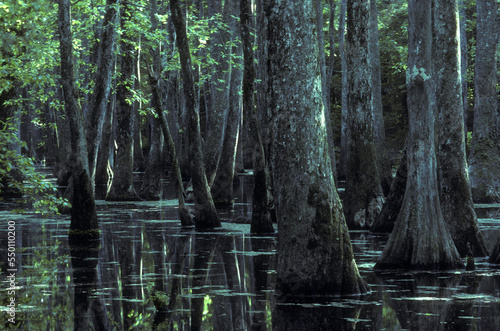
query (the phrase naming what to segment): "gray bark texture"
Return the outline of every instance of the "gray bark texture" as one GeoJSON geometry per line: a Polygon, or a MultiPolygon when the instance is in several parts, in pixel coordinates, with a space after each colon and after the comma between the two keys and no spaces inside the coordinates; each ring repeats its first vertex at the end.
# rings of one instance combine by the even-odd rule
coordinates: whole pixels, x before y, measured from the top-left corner
{"type": "Polygon", "coordinates": [[[284,298],[298,294],[330,293],[343,294],[361,293],[367,291],[367,286],[360,276],[355,262],[349,235],[335,186],[328,149],[325,117],[322,100],[321,74],[315,20],[314,0],[291,2],[276,0],[267,2],[269,29],[269,87],[272,116],[271,123],[271,162],[278,227],[278,249],[277,286],[284,298]]]}
{"type": "Polygon", "coordinates": [[[86,121],[86,133],[88,149],[89,165],[90,174],[93,186],[95,182],[95,176],[98,152],[102,134],[106,109],[110,94],[112,75],[114,71],[114,54],[116,46],[116,27],[118,22],[119,12],[118,8],[121,0],[106,0],[106,11],[103,24],[103,29],[99,45],[97,51],[97,63],[98,67],[95,76],[95,86],[91,98],[89,108],[89,115],[86,121]]]}
{"type": "Polygon", "coordinates": [[[221,0],[208,0],[209,19],[212,19],[209,24],[209,28],[214,31],[210,36],[209,42],[210,50],[210,57],[215,61],[211,68],[209,89],[210,93],[209,101],[207,105],[207,121],[205,142],[203,146],[204,158],[207,179],[210,186],[212,185],[215,178],[220,159],[223,143],[225,118],[229,107],[231,72],[230,57],[225,56],[230,53],[230,47],[228,44],[231,39],[231,35],[227,28],[222,26],[222,24],[230,24],[233,4],[236,0],[226,0],[223,9],[221,0]],[[221,14],[222,12],[222,17],[215,18],[221,14]]]}
{"type": "Polygon", "coordinates": [[[325,114],[328,142],[328,148],[332,165],[332,169],[335,180],[336,178],[336,160],[333,129],[330,115],[331,111],[330,106],[330,93],[328,80],[330,80],[332,76],[327,76],[327,66],[325,54],[325,44],[324,40],[325,38],[323,30],[323,7],[322,0],[315,0],[316,16],[316,22],[318,34],[318,44],[321,68],[321,75],[323,99],[323,103],[325,110],[325,114]]]}
{"type": "Polygon", "coordinates": [[[410,0],[408,8],[409,18],[408,68],[407,81],[409,116],[409,129],[407,141],[408,173],[406,190],[401,210],[396,223],[382,254],[374,268],[378,269],[391,268],[424,269],[452,269],[463,267],[463,263],[450,235],[443,217],[440,204],[437,177],[437,169],[434,136],[435,115],[432,108],[432,44],[431,1],[410,0]]]}
{"type": "Polygon", "coordinates": [[[498,30],[498,2],[494,0],[478,0],[476,4],[477,10],[477,25],[475,71],[474,123],[469,164],[470,183],[474,202],[481,203],[500,202],[500,141],[498,105],[498,95],[496,90],[497,82],[497,69],[496,52],[498,40],[497,34],[498,30]]]}
{"type": "Polygon", "coordinates": [[[98,230],[98,224],[93,189],[91,179],[89,172],[89,164],[87,154],[87,148],[82,114],[80,110],[76,94],[73,61],[73,51],[69,0],[59,0],[58,15],[60,42],[61,70],[61,78],[64,96],[65,111],[68,118],[71,135],[71,150],[72,154],[70,160],[71,164],[73,195],[71,215],[70,231],[75,234],[79,231],[98,230]]]}
{"type": "Polygon", "coordinates": [[[241,27],[237,18],[239,14],[240,5],[238,0],[226,1],[226,5],[231,7],[227,9],[230,15],[229,21],[232,35],[231,40],[236,44],[232,48],[231,52],[234,64],[231,65],[228,107],[225,120],[223,141],[220,159],[215,179],[211,187],[212,195],[216,206],[231,206],[233,202],[233,182],[235,175],[235,168],[237,147],[240,130],[242,115],[242,101],[241,92],[243,76],[243,71],[241,67],[243,63],[243,51],[241,42],[236,37],[240,35],[241,27]]]}
{"type": "Polygon", "coordinates": [[[391,163],[386,148],[386,137],[383,113],[382,94],[381,72],[380,63],[379,37],[378,24],[378,12],[376,0],[370,0],[369,40],[369,51],[372,81],[372,103],[375,141],[381,186],[384,194],[388,194],[392,183],[391,163]]]}
{"type": "Polygon", "coordinates": [[[206,176],[203,155],[200,129],[199,108],[198,100],[196,96],[188,41],[186,27],[182,12],[178,0],[170,0],[170,7],[174,26],[176,33],[176,44],[180,54],[181,74],[184,86],[183,88],[188,116],[188,130],[190,167],[195,203],[195,226],[200,229],[209,228],[220,227],[221,223],[214,204],[206,176]]]}
{"type": "Polygon", "coordinates": [[[347,112],[347,123],[349,132],[348,141],[348,151],[346,167],[346,183],[344,203],[347,225],[351,228],[370,228],[375,219],[380,212],[384,201],[384,197],[380,181],[377,153],[374,134],[372,97],[373,93],[372,76],[372,70],[369,51],[369,40],[370,0],[347,0],[347,22],[346,49],[348,84],[347,112]]]}
{"type": "Polygon", "coordinates": [[[271,180],[268,170],[266,157],[254,101],[255,81],[256,74],[254,64],[254,59],[253,44],[250,32],[251,22],[251,1],[247,0],[241,0],[240,5],[241,37],[242,35],[244,63],[243,90],[243,108],[244,122],[247,128],[248,136],[248,140],[252,147],[252,160],[254,175],[254,188],[252,198],[252,209],[251,232],[259,234],[270,233],[274,232],[272,222],[270,196],[268,189],[271,180]]]}
{"type": "MultiPolygon", "coordinates": [[[[178,157],[177,158],[176,146],[168,123],[164,115],[162,97],[160,92],[161,80],[161,73],[163,70],[159,49],[152,51],[154,65],[153,70],[150,71],[149,76],[153,94],[153,108],[155,109],[159,123],[161,128],[172,165],[173,175],[176,188],[177,197],[179,202],[179,215],[182,227],[189,227],[194,224],[191,216],[184,201],[185,192],[178,157]]],[[[151,0],[151,10],[150,14],[152,31],[158,30],[158,21],[156,16],[157,10],[157,4],[156,0],[151,0]]],[[[172,49],[174,48],[172,44],[172,49]]]]}
{"type": "Polygon", "coordinates": [[[398,168],[394,180],[393,180],[388,194],[387,194],[385,202],[380,213],[375,220],[370,229],[371,232],[378,233],[390,233],[393,229],[401,209],[406,189],[407,177],[407,150],[405,148],[398,168]]]}
{"type": "Polygon", "coordinates": [[[106,196],[106,200],[111,201],[128,201],[139,200],[139,197],[135,190],[133,181],[134,159],[133,149],[134,145],[133,133],[134,133],[133,111],[132,96],[132,89],[134,85],[135,41],[126,27],[132,16],[131,12],[132,8],[128,3],[124,3],[120,11],[121,17],[120,24],[123,31],[122,38],[120,42],[120,52],[119,59],[121,75],[120,82],[117,87],[117,135],[116,139],[117,149],[113,170],[114,174],[110,190],[106,196]]]}
{"type": "Polygon", "coordinates": [[[337,175],[339,179],[345,179],[346,175],[347,160],[348,154],[348,149],[349,129],[347,123],[347,116],[348,112],[347,103],[348,88],[347,77],[347,63],[345,42],[346,36],[346,22],[347,0],[341,0],[340,14],[339,19],[339,53],[341,61],[342,80],[341,97],[341,148],[338,172],[337,175]]]}
{"type": "MultiPolygon", "coordinates": [[[[151,132],[150,139],[150,145],[143,182],[140,191],[140,197],[146,200],[160,200],[161,198],[160,181],[165,172],[162,168],[161,156],[163,139],[159,121],[151,114],[149,119],[151,132]]],[[[152,100],[151,104],[155,105],[157,101],[152,100]]],[[[152,98],[155,98],[153,94],[152,98]]]]}
{"type": "Polygon", "coordinates": [[[437,149],[439,194],[442,211],[450,233],[461,256],[465,256],[469,253],[467,248],[469,243],[470,248],[475,256],[486,256],[487,254],[479,228],[477,219],[473,204],[468,175],[465,147],[463,107],[460,60],[460,39],[456,37],[459,33],[458,8],[457,0],[434,0],[433,13],[434,34],[433,55],[433,70],[436,96],[438,138],[437,149]]]}

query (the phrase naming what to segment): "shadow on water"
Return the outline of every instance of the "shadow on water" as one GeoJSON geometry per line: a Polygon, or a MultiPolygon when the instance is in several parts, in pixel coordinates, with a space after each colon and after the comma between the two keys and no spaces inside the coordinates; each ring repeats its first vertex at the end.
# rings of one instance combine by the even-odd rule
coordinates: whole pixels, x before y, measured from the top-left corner
{"type": "MultiPolygon", "coordinates": [[[[500,330],[500,270],[487,263],[487,259],[477,259],[475,272],[456,271],[445,273],[418,273],[399,271],[374,273],[373,267],[387,240],[387,236],[371,234],[365,231],[351,231],[352,244],[360,273],[370,285],[372,291],[366,295],[343,298],[335,297],[305,297],[298,303],[277,303],[274,293],[277,242],[274,236],[261,237],[250,235],[249,219],[251,210],[251,184],[245,176],[236,191],[238,195],[232,208],[221,211],[223,227],[215,231],[200,232],[182,229],[179,223],[175,193],[165,184],[163,201],[119,202],[97,201],[101,232],[99,241],[81,240],[68,240],[69,219],[63,215],[48,219],[34,214],[10,215],[8,205],[0,205],[0,219],[16,221],[17,282],[16,329],[39,330],[242,330],[500,330]]],[[[499,205],[479,205],[480,224],[488,246],[498,239],[499,205]]],[[[9,299],[6,289],[6,253],[2,249],[0,265],[3,286],[0,292],[1,306],[4,310],[9,299]]],[[[0,230],[0,245],[7,248],[7,228],[0,230]]]]}

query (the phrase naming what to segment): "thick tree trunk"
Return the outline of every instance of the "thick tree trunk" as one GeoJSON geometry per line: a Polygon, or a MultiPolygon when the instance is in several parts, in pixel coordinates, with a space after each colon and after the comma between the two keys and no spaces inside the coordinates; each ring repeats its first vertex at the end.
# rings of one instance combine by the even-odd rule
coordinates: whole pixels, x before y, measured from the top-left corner
{"type": "MultiPolygon", "coordinates": [[[[241,43],[237,43],[233,48],[232,52],[234,61],[231,70],[230,88],[229,95],[229,108],[228,108],[225,122],[224,137],[221,154],[216,176],[211,188],[212,195],[216,206],[231,206],[233,202],[233,182],[235,174],[235,166],[237,147],[242,114],[242,98],[240,94],[242,86],[243,70],[241,69],[243,52],[241,43]]],[[[239,1],[232,0],[227,2],[225,6],[232,6],[228,10],[231,16],[230,25],[233,37],[233,41],[242,29],[236,18],[239,13],[239,1]]]]}
{"type": "Polygon", "coordinates": [[[71,141],[72,155],[70,161],[72,165],[72,172],[73,196],[71,216],[70,232],[94,230],[97,234],[98,224],[95,202],[89,168],[86,143],[83,120],[76,96],[76,91],[74,82],[73,53],[70,12],[70,0],[59,0],[58,18],[59,22],[61,66],[61,75],[64,97],[65,110],[68,118],[71,135],[71,141]]]}
{"type": "Polygon", "coordinates": [[[380,182],[379,169],[377,162],[377,154],[374,135],[372,97],[372,70],[369,57],[369,37],[368,23],[370,19],[369,0],[347,0],[347,27],[346,46],[348,83],[349,87],[347,123],[349,132],[347,161],[346,166],[346,185],[344,203],[347,224],[351,228],[370,228],[375,219],[380,212],[384,201],[384,197],[380,182]]]}
{"type": "Polygon", "coordinates": [[[374,126],[374,131],[376,148],[381,187],[385,195],[388,195],[393,179],[391,169],[391,163],[387,153],[385,128],[384,123],[382,99],[381,77],[379,41],[378,20],[378,12],[376,0],[370,0],[369,39],[369,51],[372,80],[372,103],[374,126]]]}
{"type": "Polygon", "coordinates": [[[285,295],[328,293],[347,294],[366,292],[367,286],[360,276],[353,258],[353,253],[339,198],[336,192],[328,149],[325,117],[322,101],[321,77],[315,21],[314,0],[298,2],[269,1],[266,11],[269,15],[269,89],[273,115],[271,123],[271,159],[278,227],[278,244],[277,287],[285,295]]]}
{"type": "Polygon", "coordinates": [[[448,269],[463,267],[462,261],[446,226],[441,209],[438,190],[434,133],[435,118],[432,106],[432,91],[431,70],[432,48],[431,1],[410,0],[408,9],[409,15],[409,24],[408,71],[407,80],[409,115],[409,130],[407,143],[408,161],[408,174],[406,190],[402,207],[393,231],[375,268],[448,269]]]}
{"type": "Polygon", "coordinates": [[[114,56],[116,40],[116,28],[119,14],[118,11],[119,4],[121,0],[106,0],[106,11],[103,26],[103,30],[97,52],[97,63],[98,67],[95,77],[95,85],[90,102],[89,109],[89,117],[86,121],[86,135],[87,139],[90,176],[93,186],[95,182],[95,175],[99,145],[101,140],[107,104],[109,100],[112,75],[114,71],[114,56]]]}
{"type": "Polygon", "coordinates": [[[465,7],[464,0],[459,0],[459,23],[460,37],[461,69],[460,67],[461,72],[462,88],[463,108],[464,130],[464,137],[466,140],[468,130],[467,126],[468,106],[468,88],[467,90],[468,83],[467,78],[468,58],[468,54],[466,26],[466,20],[467,20],[465,7]]]}
{"type": "Polygon", "coordinates": [[[134,127],[133,118],[132,90],[134,83],[135,46],[136,42],[127,28],[132,16],[131,12],[132,8],[129,4],[124,3],[120,11],[121,17],[120,24],[121,28],[124,32],[120,43],[120,81],[117,85],[117,140],[116,138],[117,150],[116,157],[113,168],[114,174],[110,190],[106,196],[106,200],[111,201],[131,201],[140,199],[135,190],[133,181],[134,159],[133,149],[134,145],[133,138],[134,127]]]}
{"type": "Polygon", "coordinates": [[[244,122],[248,129],[250,143],[253,147],[253,157],[254,187],[252,203],[252,211],[251,232],[261,234],[274,232],[271,215],[268,188],[270,178],[268,173],[265,152],[260,131],[254,102],[255,76],[253,45],[250,32],[251,5],[251,1],[245,0],[241,0],[240,5],[240,10],[241,32],[243,45],[244,61],[243,94],[243,104],[244,122]]]}
{"type": "Polygon", "coordinates": [[[185,22],[182,13],[178,0],[170,0],[170,6],[172,17],[176,32],[176,43],[179,51],[181,66],[181,73],[184,86],[183,88],[189,120],[188,120],[189,151],[191,174],[195,200],[195,224],[196,228],[207,228],[220,227],[221,225],[218,215],[213,202],[205,171],[201,141],[198,99],[196,97],[192,70],[191,67],[191,60],[185,22]]]}
{"type": "Polygon", "coordinates": [[[477,25],[475,71],[475,89],[474,124],[469,162],[469,170],[472,195],[475,202],[480,203],[500,202],[500,149],[499,144],[500,136],[498,106],[498,97],[496,89],[497,83],[497,66],[496,57],[498,25],[497,19],[498,13],[498,3],[494,0],[477,0],[477,25]]]}
{"type": "Polygon", "coordinates": [[[461,256],[470,254],[467,248],[469,244],[474,256],[483,256],[487,254],[479,228],[477,219],[473,204],[468,175],[465,148],[462,90],[461,79],[460,56],[459,40],[455,36],[459,35],[458,8],[457,0],[434,0],[433,13],[434,34],[433,55],[433,69],[436,94],[436,104],[438,115],[438,135],[437,148],[439,195],[443,215],[451,235],[461,256]]]}

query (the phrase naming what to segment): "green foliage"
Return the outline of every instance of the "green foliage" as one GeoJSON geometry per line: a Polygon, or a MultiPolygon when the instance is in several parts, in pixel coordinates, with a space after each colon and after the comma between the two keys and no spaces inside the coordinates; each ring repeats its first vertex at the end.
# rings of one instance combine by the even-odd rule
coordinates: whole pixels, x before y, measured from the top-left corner
{"type": "MultiPolygon", "coordinates": [[[[33,159],[23,155],[10,147],[17,144],[25,147],[25,142],[20,142],[10,121],[6,122],[0,122],[0,197],[7,191],[12,192],[16,192],[23,196],[23,201],[32,203],[35,211],[44,215],[57,214],[60,207],[65,207],[70,204],[65,199],[56,197],[56,188],[40,173],[36,171],[33,159]]],[[[24,212],[24,209],[17,209],[13,212],[24,212]]]]}

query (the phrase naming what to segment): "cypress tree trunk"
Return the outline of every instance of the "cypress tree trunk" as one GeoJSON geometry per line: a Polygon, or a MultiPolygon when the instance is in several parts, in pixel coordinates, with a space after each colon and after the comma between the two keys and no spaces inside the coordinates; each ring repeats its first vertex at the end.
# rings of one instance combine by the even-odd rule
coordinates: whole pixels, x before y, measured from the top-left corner
{"type": "Polygon", "coordinates": [[[379,42],[378,19],[378,13],[376,0],[370,0],[369,39],[368,43],[369,47],[370,61],[372,81],[372,100],[374,127],[374,132],[381,187],[385,195],[388,194],[393,180],[391,169],[391,164],[386,147],[386,137],[384,123],[382,99],[381,80],[380,57],[379,42]]]}
{"type": "Polygon", "coordinates": [[[347,116],[348,112],[347,103],[348,88],[347,79],[347,63],[345,43],[347,0],[341,0],[341,4],[339,22],[339,53],[341,60],[342,81],[341,94],[341,145],[340,162],[338,172],[338,179],[345,179],[347,163],[348,151],[349,129],[347,123],[347,116]]]}
{"type": "Polygon", "coordinates": [[[210,73],[209,94],[207,112],[207,120],[205,142],[203,146],[204,158],[207,180],[211,187],[215,178],[220,160],[224,137],[224,127],[227,110],[229,106],[231,73],[230,57],[225,57],[231,51],[228,45],[227,45],[231,38],[230,33],[222,24],[229,24],[232,15],[231,10],[233,3],[238,0],[226,0],[222,9],[222,1],[218,0],[208,0],[207,6],[208,8],[210,21],[209,26],[210,30],[215,32],[210,34],[209,44],[211,57],[214,61],[210,73]],[[216,15],[222,13],[222,17],[216,18],[216,15]]]}
{"type": "Polygon", "coordinates": [[[263,145],[254,103],[255,78],[254,55],[250,32],[251,2],[247,0],[241,0],[240,5],[240,10],[241,32],[243,45],[244,61],[243,92],[243,105],[244,121],[247,125],[250,141],[253,146],[253,156],[254,188],[252,202],[252,211],[251,232],[261,234],[274,232],[271,215],[268,188],[270,178],[266,162],[265,150],[263,145]]]}
{"type": "Polygon", "coordinates": [[[392,183],[384,204],[380,213],[375,220],[370,229],[371,232],[378,233],[390,233],[393,229],[401,209],[406,189],[407,177],[407,151],[405,147],[395,178],[392,183]]]}
{"type": "Polygon", "coordinates": [[[325,115],[322,103],[321,76],[315,20],[314,0],[298,2],[269,1],[266,10],[269,16],[269,86],[272,115],[271,128],[271,161],[278,226],[278,248],[277,287],[285,295],[325,293],[349,294],[366,292],[367,286],[360,276],[353,258],[353,254],[348,231],[343,217],[342,208],[335,186],[328,149],[325,115]]]}
{"type": "MultiPolygon", "coordinates": [[[[336,158],[334,144],[333,130],[330,113],[331,113],[330,104],[330,93],[329,88],[330,84],[326,82],[332,79],[327,74],[327,66],[325,54],[325,48],[323,28],[323,7],[322,0],[315,0],[316,18],[316,22],[318,34],[318,44],[321,68],[321,75],[323,100],[323,104],[325,108],[325,116],[328,139],[328,148],[332,165],[332,169],[335,180],[336,178],[336,158]]],[[[331,54],[330,58],[333,58],[332,52],[331,54]]],[[[333,25],[333,22],[329,23],[333,25]]]]}
{"type": "Polygon", "coordinates": [[[477,219],[472,200],[466,162],[464,128],[459,39],[454,36],[459,35],[458,8],[457,0],[434,0],[433,12],[434,34],[433,55],[433,69],[436,92],[436,104],[438,115],[438,138],[437,147],[439,196],[444,217],[451,235],[459,252],[463,257],[469,253],[467,248],[469,244],[474,256],[483,256],[487,254],[479,228],[477,219]]]}
{"type": "Polygon", "coordinates": [[[402,207],[393,231],[375,268],[448,269],[464,267],[460,257],[446,226],[441,209],[438,190],[434,133],[435,117],[431,105],[432,93],[431,68],[432,48],[431,1],[410,0],[408,9],[409,17],[408,70],[407,81],[409,116],[409,128],[407,144],[408,170],[407,185],[402,207]]]}
{"type": "Polygon", "coordinates": [[[383,191],[381,187],[373,124],[373,108],[372,97],[373,93],[372,78],[372,70],[369,55],[369,33],[368,24],[370,16],[369,0],[348,0],[347,5],[347,31],[346,42],[348,84],[349,86],[347,123],[349,132],[347,161],[346,166],[346,185],[344,203],[347,224],[351,228],[370,228],[375,219],[380,212],[384,201],[383,191]]]}
{"type": "MultiPolygon", "coordinates": [[[[162,130],[166,145],[172,164],[173,174],[177,190],[177,197],[179,201],[179,214],[182,226],[193,226],[193,221],[184,201],[184,189],[181,172],[178,159],[177,157],[176,148],[168,123],[165,118],[163,110],[162,98],[160,92],[161,81],[159,73],[163,72],[161,62],[160,53],[157,49],[152,52],[155,72],[151,71],[149,75],[150,81],[152,88],[154,102],[153,107],[156,111],[159,123],[162,130]]],[[[158,21],[156,17],[157,9],[156,0],[152,0],[152,5],[151,12],[152,32],[158,29],[158,21]]]]}
{"type": "Polygon", "coordinates": [[[61,70],[61,78],[63,89],[65,110],[68,118],[71,135],[71,148],[72,154],[70,160],[72,167],[73,200],[72,205],[70,231],[72,232],[79,231],[94,230],[96,234],[98,229],[98,224],[93,189],[90,175],[86,141],[85,137],[83,119],[76,96],[73,63],[73,51],[70,12],[70,0],[59,0],[58,16],[60,40],[61,70]]]}
{"type": "Polygon", "coordinates": [[[95,78],[95,85],[90,102],[89,109],[89,117],[86,121],[86,135],[87,139],[90,177],[93,185],[95,184],[95,176],[98,152],[102,134],[107,104],[109,100],[112,76],[114,69],[114,56],[116,40],[116,27],[119,15],[118,8],[121,0],[106,0],[106,11],[103,24],[103,29],[99,45],[97,51],[97,62],[98,66],[95,78]]]}
{"type": "Polygon", "coordinates": [[[184,86],[183,90],[189,119],[188,120],[189,152],[191,173],[195,200],[195,224],[196,228],[212,228],[221,226],[219,218],[213,202],[205,171],[201,141],[198,99],[196,99],[189,47],[187,36],[186,27],[178,0],[170,0],[170,7],[175,28],[176,34],[176,43],[179,51],[181,66],[181,73],[184,86]]]}
{"type": "Polygon", "coordinates": [[[237,43],[232,50],[232,56],[234,64],[231,65],[231,74],[229,96],[229,105],[226,116],[223,143],[219,164],[214,182],[211,187],[212,195],[216,206],[231,206],[233,202],[233,182],[235,175],[235,169],[236,155],[242,115],[241,106],[242,108],[242,98],[240,94],[242,86],[243,70],[241,69],[243,53],[242,44],[236,41],[236,37],[242,29],[236,18],[239,13],[239,1],[232,0],[226,2],[226,6],[231,6],[228,11],[231,17],[230,24],[232,35],[232,41],[237,43]]]}
{"type": "Polygon", "coordinates": [[[121,18],[120,22],[121,28],[124,32],[120,44],[120,82],[117,87],[117,137],[116,142],[118,147],[113,169],[114,174],[110,190],[106,196],[106,200],[111,201],[127,201],[140,200],[135,190],[133,180],[134,160],[133,145],[134,147],[133,137],[134,129],[133,116],[132,91],[134,85],[135,41],[128,30],[126,25],[130,22],[132,14],[130,5],[123,3],[121,10],[121,18]]]}
{"type": "MultiPolygon", "coordinates": [[[[162,168],[161,159],[162,142],[163,142],[160,124],[151,114],[149,119],[151,130],[150,141],[150,145],[144,177],[140,192],[141,199],[150,200],[161,200],[160,191],[160,181],[164,172],[162,168]]],[[[155,105],[156,101],[152,100],[152,105],[155,105]]],[[[152,99],[156,98],[153,94],[152,99]]]]}
{"type": "Polygon", "coordinates": [[[469,171],[472,194],[474,202],[481,203],[500,202],[500,163],[498,97],[496,89],[497,81],[497,71],[496,52],[498,40],[498,3],[494,0],[478,0],[476,4],[477,10],[477,25],[475,71],[475,89],[474,124],[469,162],[469,171]]]}

